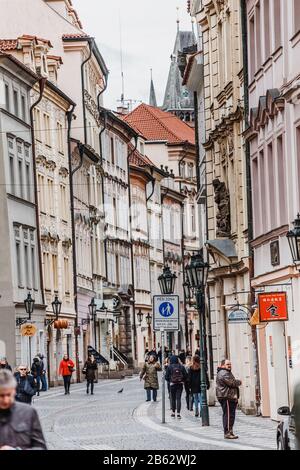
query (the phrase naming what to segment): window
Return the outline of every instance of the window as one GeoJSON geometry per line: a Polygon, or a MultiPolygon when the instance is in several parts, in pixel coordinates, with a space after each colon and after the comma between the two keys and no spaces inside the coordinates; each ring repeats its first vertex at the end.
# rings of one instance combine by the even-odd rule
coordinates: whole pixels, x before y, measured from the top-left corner
{"type": "Polygon", "coordinates": [[[267,164],[268,164],[269,186],[269,208],[268,212],[270,215],[270,227],[268,228],[273,228],[277,226],[276,220],[275,199],[275,179],[274,166],[273,151],[273,147],[272,143],[268,145],[268,159],[267,164]]]}
{"type": "Polygon", "coordinates": [[[191,208],[191,225],[192,233],[194,234],[196,230],[195,212],[195,207],[192,203],[191,208]]]}
{"type": "Polygon", "coordinates": [[[61,217],[63,220],[67,220],[67,212],[66,195],[66,188],[64,185],[60,185],[61,201],[61,217]]]}
{"type": "Polygon", "coordinates": [[[294,30],[295,34],[300,31],[300,4],[299,0],[294,0],[294,30]]]}
{"type": "Polygon", "coordinates": [[[39,109],[37,107],[35,110],[35,128],[36,138],[37,140],[42,141],[41,130],[41,113],[39,109]]]}
{"type": "Polygon", "coordinates": [[[53,290],[57,292],[58,290],[58,271],[57,256],[56,254],[52,254],[52,284],[53,290]]]}
{"type": "Polygon", "coordinates": [[[261,51],[261,15],[260,4],[258,3],[255,10],[256,12],[255,22],[256,46],[256,69],[260,68],[262,64],[261,51]]]}
{"type": "Polygon", "coordinates": [[[111,137],[111,162],[114,166],[115,162],[115,150],[114,139],[115,138],[111,137]]]}
{"type": "Polygon", "coordinates": [[[69,259],[65,257],[64,260],[64,290],[65,294],[69,294],[70,292],[70,280],[69,263],[69,259]]]}
{"type": "Polygon", "coordinates": [[[19,158],[18,159],[18,166],[19,184],[19,189],[18,193],[19,197],[24,198],[24,187],[23,170],[23,160],[19,158]]]}
{"type": "Polygon", "coordinates": [[[26,100],[24,95],[21,95],[21,106],[22,118],[25,122],[26,120],[26,100]]]}
{"type": "Polygon", "coordinates": [[[54,194],[53,190],[54,184],[53,186],[53,181],[51,178],[47,178],[47,187],[48,197],[46,202],[48,211],[52,216],[54,213],[54,194]]]}
{"type": "Polygon", "coordinates": [[[14,226],[15,242],[15,250],[17,274],[17,283],[19,288],[37,289],[37,277],[36,254],[35,233],[35,229],[15,224],[14,226]]]}
{"type": "Polygon", "coordinates": [[[5,84],[5,102],[6,110],[9,111],[10,111],[10,100],[9,85],[7,84],[5,84]]]}
{"type": "Polygon", "coordinates": [[[281,0],[274,0],[274,24],[275,44],[275,50],[279,48],[282,44],[281,39],[282,34],[281,27],[281,0]]]}
{"type": "Polygon", "coordinates": [[[253,15],[249,22],[249,49],[250,65],[251,75],[251,79],[253,79],[255,74],[256,69],[255,56],[255,26],[254,17],[253,15]]]}
{"type": "Polygon", "coordinates": [[[264,0],[264,27],[265,47],[265,59],[266,61],[269,57],[271,52],[271,47],[270,26],[270,4],[269,0],[264,0]]]}
{"type": "Polygon", "coordinates": [[[44,113],[43,119],[44,123],[44,130],[43,128],[44,134],[44,142],[47,146],[51,146],[51,132],[50,117],[48,114],[44,113]]]}
{"type": "Polygon", "coordinates": [[[14,111],[14,114],[17,116],[19,116],[19,104],[18,91],[14,89],[13,92],[14,111]]]}

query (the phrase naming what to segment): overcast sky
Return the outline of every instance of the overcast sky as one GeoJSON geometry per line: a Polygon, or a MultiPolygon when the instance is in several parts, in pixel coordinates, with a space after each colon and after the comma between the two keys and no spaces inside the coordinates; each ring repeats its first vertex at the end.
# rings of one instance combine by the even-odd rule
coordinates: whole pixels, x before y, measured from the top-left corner
{"type": "Polygon", "coordinates": [[[153,77],[157,95],[158,105],[162,104],[170,62],[170,56],[172,52],[176,35],[177,6],[179,8],[180,26],[182,30],[191,30],[191,20],[187,12],[187,0],[73,0],[73,3],[79,14],[85,31],[96,38],[100,50],[110,71],[109,84],[105,99],[105,105],[110,108],[116,108],[117,102],[121,95],[121,68],[120,39],[120,22],[121,22],[125,84],[125,98],[148,102],[150,85],[150,68],[153,68],[153,77]]]}

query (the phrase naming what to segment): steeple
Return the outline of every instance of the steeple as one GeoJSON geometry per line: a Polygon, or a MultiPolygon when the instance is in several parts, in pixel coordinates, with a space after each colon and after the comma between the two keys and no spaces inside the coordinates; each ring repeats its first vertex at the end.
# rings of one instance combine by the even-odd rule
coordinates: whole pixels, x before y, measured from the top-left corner
{"type": "Polygon", "coordinates": [[[155,90],[154,85],[152,72],[152,68],[151,71],[151,75],[150,92],[149,105],[155,107],[157,107],[157,102],[155,90]]]}

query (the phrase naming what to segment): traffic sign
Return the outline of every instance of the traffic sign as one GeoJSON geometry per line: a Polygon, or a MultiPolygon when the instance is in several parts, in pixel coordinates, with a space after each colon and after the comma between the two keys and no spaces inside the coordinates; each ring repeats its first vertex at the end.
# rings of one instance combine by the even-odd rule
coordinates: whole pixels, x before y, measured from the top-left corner
{"type": "Polygon", "coordinates": [[[179,314],[179,296],[175,295],[158,295],[153,297],[153,327],[155,331],[177,331],[180,329],[179,314]]]}

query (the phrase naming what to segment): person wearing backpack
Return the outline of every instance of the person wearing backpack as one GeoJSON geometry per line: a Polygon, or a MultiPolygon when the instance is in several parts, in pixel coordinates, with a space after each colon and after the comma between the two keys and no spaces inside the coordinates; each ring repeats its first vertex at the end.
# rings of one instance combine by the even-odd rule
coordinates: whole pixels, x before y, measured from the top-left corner
{"type": "Polygon", "coordinates": [[[181,399],[184,385],[188,377],[187,372],[184,366],[180,364],[179,360],[177,356],[171,356],[170,360],[170,364],[167,368],[166,375],[166,380],[170,386],[171,404],[172,412],[171,417],[175,419],[175,414],[177,410],[177,419],[182,419],[180,414],[181,410],[181,399]]]}

